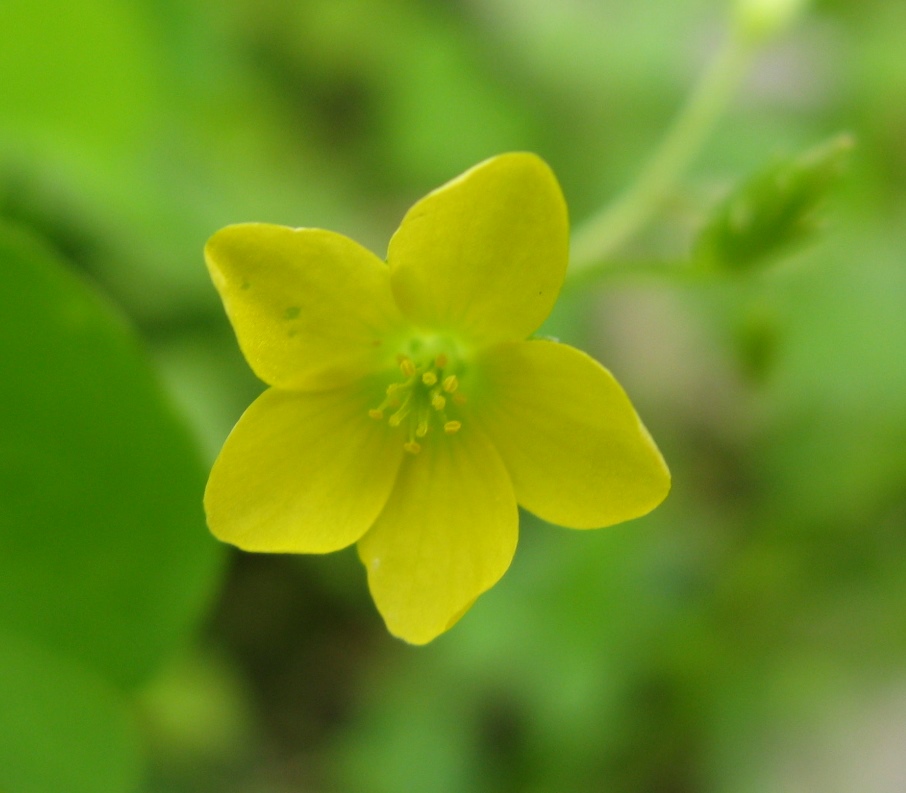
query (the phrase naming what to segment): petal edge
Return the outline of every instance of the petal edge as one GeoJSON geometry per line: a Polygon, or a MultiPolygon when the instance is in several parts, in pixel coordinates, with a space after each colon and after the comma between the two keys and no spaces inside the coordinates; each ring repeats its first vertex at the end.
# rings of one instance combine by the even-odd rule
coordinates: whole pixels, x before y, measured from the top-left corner
{"type": "Polygon", "coordinates": [[[375,369],[391,357],[385,347],[385,337],[402,322],[391,295],[389,269],[377,256],[343,235],[318,229],[297,229],[261,223],[231,225],[215,233],[205,245],[205,260],[245,356],[256,375],[268,384],[282,388],[311,390],[343,386],[375,369]]]}
{"type": "Polygon", "coordinates": [[[510,474],[519,504],[548,522],[575,529],[601,528],[645,515],[663,501],[670,489],[670,474],[658,449],[622,388],[609,371],[586,354],[570,346],[549,341],[536,340],[502,345],[483,351],[480,361],[483,393],[475,408],[475,416],[498,450],[510,474]]]}
{"type": "Polygon", "coordinates": [[[496,583],[510,565],[518,539],[518,511],[507,472],[489,440],[475,428],[465,428],[454,437],[429,438],[419,455],[405,458],[394,491],[372,529],[358,542],[359,555],[368,573],[369,589],[390,633],[412,644],[426,644],[447,630],[466,612],[478,596],[496,583]]]}
{"type": "Polygon", "coordinates": [[[212,469],[205,492],[204,503],[209,528],[217,538],[247,551],[282,553],[327,553],[352,545],[371,527],[389,497],[403,453],[399,438],[386,426],[367,417],[367,396],[357,389],[312,393],[297,393],[268,389],[247,409],[226,441],[212,469]]]}
{"type": "Polygon", "coordinates": [[[535,154],[519,152],[497,156],[477,165],[424,197],[409,210],[390,242],[388,254],[393,292],[402,313],[416,325],[461,334],[478,347],[504,340],[522,340],[536,330],[552,310],[565,276],[568,260],[568,222],[566,205],[558,183],[549,166],[535,154]]]}

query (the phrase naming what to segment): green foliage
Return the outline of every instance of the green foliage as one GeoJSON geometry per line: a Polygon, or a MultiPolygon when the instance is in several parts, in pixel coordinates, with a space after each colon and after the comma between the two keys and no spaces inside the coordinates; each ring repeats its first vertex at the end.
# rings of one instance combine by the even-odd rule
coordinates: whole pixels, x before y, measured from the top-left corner
{"type": "Polygon", "coordinates": [[[3,112],[0,116],[0,147],[11,140],[19,150],[65,159],[88,156],[95,167],[112,157],[133,154],[153,117],[154,74],[149,33],[135,4],[104,0],[83,0],[73,3],[60,3],[55,0],[5,0],[0,7],[0,94],[3,98],[3,112]]]}
{"type": "Polygon", "coordinates": [[[796,157],[774,163],[749,178],[716,207],[700,233],[694,249],[696,264],[705,269],[742,272],[752,270],[813,238],[820,225],[819,210],[841,172],[853,144],[851,136],[841,135],[796,157]]]}
{"type": "Polygon", "coordinates": [[[137,734],[123,698],[107,684],[81,666],[49,653],[4,632],[0,633],[0,789],[14,793],[130,793],[138,788],[140,767],[137,734]]]}
{"type": "Polygon", "coordinates": [[[9,298],[0,317],[0,358],[3,362],[0,402],[0,625],[30,637],[63,656],[76,659],[114,683],[129,687],[145,681],[168,655],[183,643],[214,583],[219,551],[205,529],[201,506],[203,473],[190,438],[162,394],[139,346],[120,318],[50,254],[22,235],[0,228],[0,269],[9,298]]]}
{"type": "Polygon", "coordinates": [[[381,252],[410,201],[477,159],[510,148],[536,151],[555,167],[576,225],[630,185],[707,62],[732,3],[722,0],[571,2],[380,0],[3,0],[0,4],[0,218],[26,226],[57,253],[4,231],[0,267],[0,789],[6,793],[134,793],[135,749],[123,705],[152,726],[138,735],[149,769],[141,793],[295,793],[299,790],[476,793],[878,791],[906,789],[901,747],[906,596],[906,253],[906,102],[906,5],[900,0],[825,0],[757,58],[738,96],[651,227],[566,299],[545,332],[590,349],[624,384],[674,472],[674,491],[658,514],[607,531],[572,533],[524,522],[513,569],[446,637],[416,652],[387,637],[367,596],[357,558],[239,556],[205,631],[192,631],[215,576],[199,507],[204,470],[156,382],[160,373],[212,455],[261,384],[248,375],[203,269],[201,246],[223,224],[254,220],[337,229],[381,252]],[[745,182],[711,217],[689,267],[682,265],[706,187],[726,174],[745,182]],[[777,151],[802,152],[843,128],[860,146],[839,180],[847,148],[841,139],[743,178],[777,151]],[[169,677],[158,677],[161,662],[176,646],[202,644],[169,677]],[[832,189],[834,222],[815,232],[832,189]],[[100,302],[72,266],[111,298],[100,302]],[[768,266],[796,250],[795,267],[768,266]]]}

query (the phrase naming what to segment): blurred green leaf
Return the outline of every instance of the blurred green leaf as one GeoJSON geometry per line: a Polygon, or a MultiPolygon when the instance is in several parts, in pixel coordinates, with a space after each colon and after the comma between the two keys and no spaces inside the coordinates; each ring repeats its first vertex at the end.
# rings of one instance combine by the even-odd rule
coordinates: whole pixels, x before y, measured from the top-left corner
{"type": "Polygon", "coordinates": [[[193,627],[216,579],[218,549],[205,528],[201,505],[204,474],[186,430],[171,409],[132,334],[104,303],[35,242],[0,226],[0,261],[5,297],[0,319],[0,355],[4,375],[0,385],[0,623],[85,663],[122,686],[145,680],[193,627]]]}
{"type": "Polygon", "coordinates": [[[853,145],[851,135],[841,135],[795,158],[774,163],[748,179],[717,206],[701,232],[694,248],[694,258],[699,266],[710,270],[741,271],[750,270],[804,242],[816,232],[820,223],[818,209],[837,179],[853,145]]]}
{"type": "Polygon", "coordinates": [[[775,419],[764,444],[757,452],[765,483],[769,483],[775,510],[797,524],[823,527],[846,525],[860,538],[860,548],[868,548],[865,521],[902,498],[906,474],[906,369],[902,362],[906,341],[906,272],[903,266],[903,242],[895,238],[884,240],[880,223],[864,220],[859,230],[835,235],[820,257],[789,277],[784,302],[785,334],[769,394],[775,419]]]}
{"type": "Polygon", "coordinates": [[[75,3],[58,0],[5,0],[0,6],[0,145],[9,136],[20,151],[27,146],[29,155],[49,153],[66,156],[92,154],[102,163],[128,151],[146,135],[153,119],[155,86],[151,43],[138,10],[139,4],[102,0],[81,0],[75,3]]]}
{"type": "Polygon", "coordinates": [[[54,656],[11,635],[0,634],[0,790],[10,793],[129,793],[137,788],[140,768],[138,748],[133,726],[118,695],[99,679],[78,666],[54,656]]]}

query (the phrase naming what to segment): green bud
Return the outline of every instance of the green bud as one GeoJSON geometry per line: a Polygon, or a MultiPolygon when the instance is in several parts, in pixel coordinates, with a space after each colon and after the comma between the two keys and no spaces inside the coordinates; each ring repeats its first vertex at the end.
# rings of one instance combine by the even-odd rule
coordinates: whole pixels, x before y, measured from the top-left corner
{"type": "Polygon", "coordinates": [[[808,240],[820,227],[820,208],[840,174],[853,144],[852,136],[843,134],[794,158],[773,163],[744,182],[716,207],[700,233],[693,250],[694,261],[700,269],[730,271],[747,271],[764,264],[808,240]]]}
{"type": "Polygon", "coordinates": [[[745,38],[759,44],[780,35],[793,26],[808,5],[809,0],[736,0],[735,16],[737,25],[745,38]]]}

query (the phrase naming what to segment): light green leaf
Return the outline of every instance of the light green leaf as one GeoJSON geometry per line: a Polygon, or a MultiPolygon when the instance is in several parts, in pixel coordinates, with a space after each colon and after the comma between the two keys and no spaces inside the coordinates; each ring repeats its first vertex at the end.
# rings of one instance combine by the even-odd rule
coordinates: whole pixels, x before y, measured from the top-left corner
{"type": "Polygon", "coordinates": [[[17,149],[28,146],[28,154],[93,155],[105,162],[114,155],[130,152],[148,131],[153,120],[155,85],[152,46],[136,4],[104,0],[4,0],[0,5],[0,96],[3,102],[0,117],[0,146],[8,139],[17,149]]]}
{"type": "Polygon", "coordinates": [[[219,552],[204,526],[201,502],[204,476],[192,441],[165,399],[143,353],[126,327],[97,296],[36,243],[0,227],[0,268],[4,292],[0,330],[0,623],[64,655],[76,658],[122,686],[142,682],[184,638],[197,619],[215,580],[219,552]]]}

